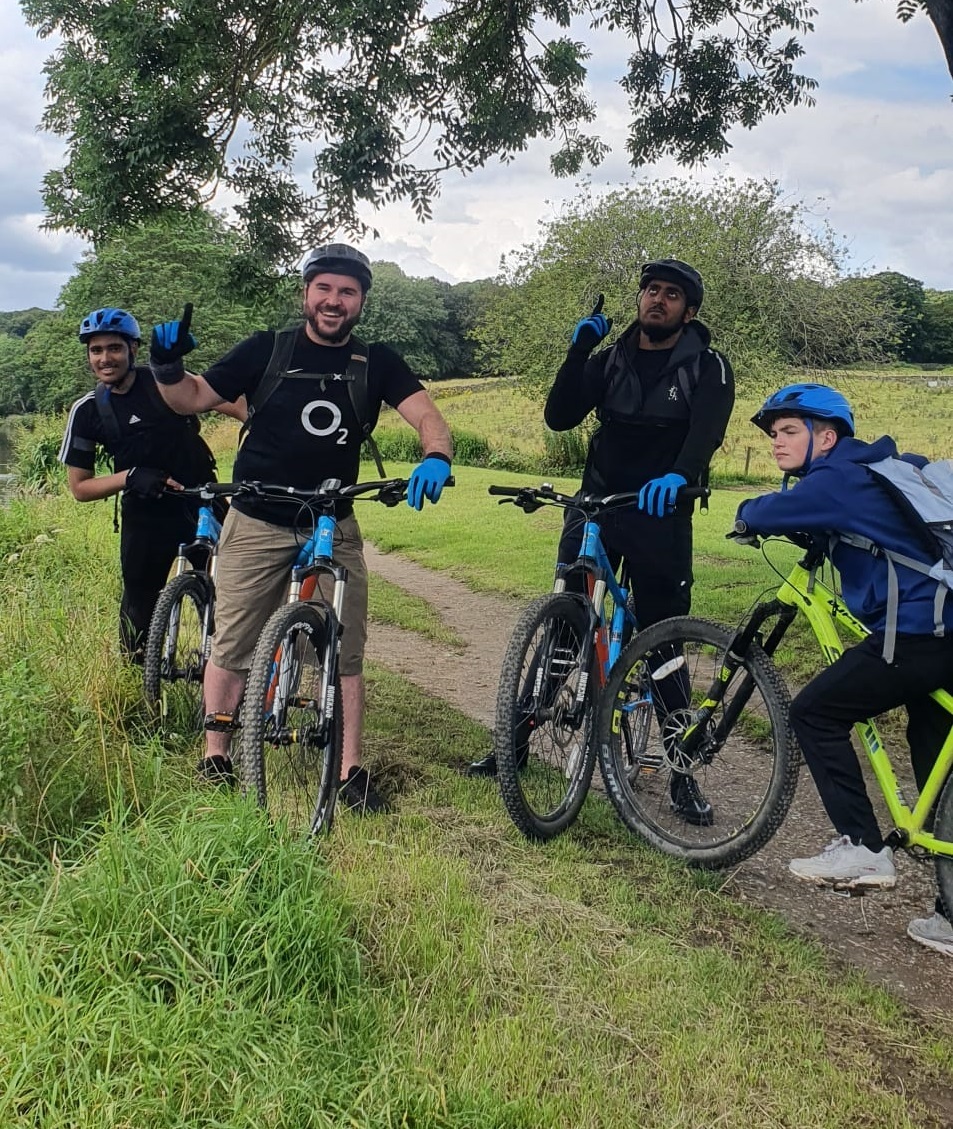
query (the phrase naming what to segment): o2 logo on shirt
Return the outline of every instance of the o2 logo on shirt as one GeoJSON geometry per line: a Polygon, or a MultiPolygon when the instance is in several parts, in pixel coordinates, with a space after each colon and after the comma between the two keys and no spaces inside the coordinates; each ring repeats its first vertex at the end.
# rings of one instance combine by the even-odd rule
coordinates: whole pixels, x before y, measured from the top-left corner
{"type": "Polygon", "coordinates": [[[333,435],[337,430],[338,434],[336,445],[346,445],[349,429],[341,426],[342,414],[337,404],[324,400],[315,400],[306,404],[303,408],[300,417],[303,428],[309,433],[317,437],[323,438],[333,435]],[[313,417],[317,414],[320,422],[321,418],[320,413],[328,413],[331,421],[323,426],[317,426],[313,417]]]}

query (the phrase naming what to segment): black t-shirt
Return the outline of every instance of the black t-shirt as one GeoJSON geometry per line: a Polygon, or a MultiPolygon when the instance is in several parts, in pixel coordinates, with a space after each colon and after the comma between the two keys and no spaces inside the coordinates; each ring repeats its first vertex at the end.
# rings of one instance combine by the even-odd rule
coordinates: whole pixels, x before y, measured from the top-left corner
{"type": "MultiPolygon", "coordinates": [[[[159,468],[187,487],[215,479],[215,460],[200,434],[198,417],[178,415],[162,401],[149,368],[137,365],[135,380],[125,393],[109,392],[109,402],[119,437],[105,424],[93,390],[76,401],[71,407],[58,459],[65,465],[89,471],[95,471],[96,446],[100,446],[111,456],[115,471],[127,470],[137,465],[159,468]]],[[[167,499],[143,499],[127,494],[123,496],[124,505],[162,502],[167,499]]]]}
{"type": "MultiPolygon", "coordinates": [[[[345,379],[351,352],[350,344],[327,346],[314,343],[301,328],[285,377],[279,381],[266,401],[258,408],[235,462],[235,480],[254,480],[306,489],[319,486],[327,478],[337,478],[347,485],[358,480],[363,431],[356,417],[345,379]]],[[[260,332],[243,341],[205,372],[203,377],[218,395],[232,403],[244,394],[250,403],[271,357],[275,336],[274,332],[260,332]]],[[[376,426],[382,402],[397,408],[406,398],[422,390],[421,383],[398,354],[383,344],[368,346],[368,402],[371,427],[376,426]]],[[[296,524],[298,507],[287,502],[244,499],[235,500],[236,509],[263,520],[285,526],[296,524]]],[[[352,506],[340,505],[337,516],[344,516],[352,506]]]]}

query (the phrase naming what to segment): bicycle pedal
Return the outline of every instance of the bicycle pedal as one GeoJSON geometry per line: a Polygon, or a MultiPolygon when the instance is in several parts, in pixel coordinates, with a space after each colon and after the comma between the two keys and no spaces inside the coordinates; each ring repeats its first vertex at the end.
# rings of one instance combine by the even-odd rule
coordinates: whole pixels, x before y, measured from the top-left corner
{"type": "Polygon", "coordinates": [[[236,720],[232,714],[220,713],[210,713],[205,716],[204,723],[205,731],[232,733],[241,728],[240,722],[236,720]]]}

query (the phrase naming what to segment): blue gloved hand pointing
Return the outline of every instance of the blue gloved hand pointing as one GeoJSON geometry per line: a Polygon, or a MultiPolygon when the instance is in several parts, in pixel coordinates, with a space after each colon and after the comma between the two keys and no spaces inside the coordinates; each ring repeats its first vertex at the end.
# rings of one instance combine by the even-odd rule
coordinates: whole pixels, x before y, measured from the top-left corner
{"type": "Polygon", "coordinates": [[[612,320],[606,318],[602,311],[604,299],[604,294],[599,294],[592,313],[578,322],[573,332],[571,343],[574,348],[590,351],[607,336],[611,328],[612,320]]]}
{"type": "Polygon", "coordinates": [[[663,517],[674,508],[679,489],[687,485],[687,480],[680,474],[672,472],[663,476],[651,480],[644,485],[639,494],[637,505],[640,510],[656,517],[663,517]]]}
{"type": "Polygon", "coordinates": [[[157,381],[164,384],[178,383],[184,375],[185,370],[182,358],[197,347],[197,341],[190,331],[193,307],[192,303],[187,303],[184,308],[182,319],[159,324],[153,328],[150,343],[150,365],[157,381]]]}
{"type": "Polygon", "coordinates": [[[418,511],[422,510],[424,497],[434,504],[439,500],[443,488],[451,474],[451,463],[444,455],[427,455],[411,475],[407,490],[407,504],[418,511]]]}

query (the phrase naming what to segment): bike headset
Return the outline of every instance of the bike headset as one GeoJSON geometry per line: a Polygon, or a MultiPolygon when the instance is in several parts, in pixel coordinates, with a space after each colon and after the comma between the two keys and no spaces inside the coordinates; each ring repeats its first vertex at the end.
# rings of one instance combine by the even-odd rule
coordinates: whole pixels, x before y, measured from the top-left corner
{"type": "Polygon", "coordinates": [[[671,282],[681,287],[685,294],[687,305],[699,310],[704,299],[704,285],[700,274],[694,268],[680,260],[668,258],[647,262],[642,266],[638,290],[643,291],[651,281],[656,280],[671,282]]]}
{"type": "Polygon", "coordinates": [[[355,278],[361,285],[362,292],[365,296],[372,284],[372,272],[369,259],[361,252],[345,244],[336,243],[316,247],[307,252],[302,262],[301,271],[303,281],[306,286],[317,275],[323,273],[341,274],[355,278]]]}
{"type": "Polygon", "coordinates": [[[789,477],[804,477],[812,462],[814,432],[810,421],[817,419],[830,421],[834,424],[839,437],[853,437],[855,433],[854,417],[850,404],[843,394],[830,387],[814,383],[796,383],[784,387],[768,397],[760,409],[750,420],[770,437],[770,429],[776,419],[785,416],[795,416],[804,419],[809,429],[809,440],[804,463],[798,468],[785,473],[782,483],[782,489],[786,489],[789,477]]]}

